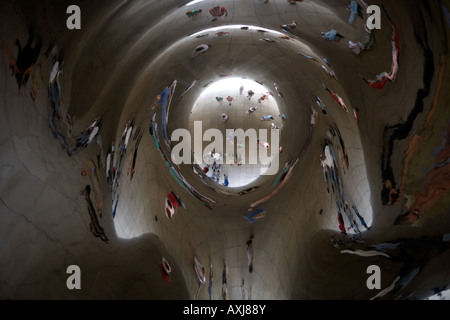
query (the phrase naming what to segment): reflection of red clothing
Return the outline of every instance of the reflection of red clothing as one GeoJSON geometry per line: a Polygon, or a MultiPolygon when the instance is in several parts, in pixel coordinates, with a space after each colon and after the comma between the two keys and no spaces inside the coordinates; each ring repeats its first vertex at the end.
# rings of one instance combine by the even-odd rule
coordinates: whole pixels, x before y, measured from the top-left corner
{"type": "Polygon", "coordinates": [[[339,227],[340,231],[341,229],[341,233],[346,234],[345,226],[344,225],[343,218],[341,213],[339,213],[338,215],[339,227]]]}
{"type": "Polygon", "coordinates": [[[167,197],[173,206],[173,207],[177,208],[179,204],[177,198],[172,194],[174,193],[169,193],[167,196],[167,197]]]}
{"type": "Polygon", "coordinates": [[[387,83],[389,79],[386,77],[384,77],[380,80],[368,81],[368,84],[373,88],[378,89],[382,89],[384,88],[386,83],[387,83]]]}
{"type": "MultiPolygon", "coordinates": [[[[391,79],[395,78],[395,74],[397,73],[398,63],[398,57],[400,49],[399,42],[399,33],[397,29],[391,20],[388,20],[390,25],[393,29],[393,38],[394,46],[392,54],[393,55],[393,59],[390,76],[391,79]]],[[[387,72],[385,72],[379,76],[376,80],[366,82],[373,88],[378,89],[383,89],[388,81],[390,80],[387,76],[387,72]]]]}
{"type": "Polygon", "coordinates": [[[164,281],[170,284],[171,282],[169,275],[165,272],[163,264],[161,262],[160,266],[161,274],[164,281]]]}
{"type": "Polygon", "coordinates": [[[336,100],[336,102],[340,103],[339,102],[339,100],[337,96],[333,91],[329,90],[330,95],[336,100]]]}

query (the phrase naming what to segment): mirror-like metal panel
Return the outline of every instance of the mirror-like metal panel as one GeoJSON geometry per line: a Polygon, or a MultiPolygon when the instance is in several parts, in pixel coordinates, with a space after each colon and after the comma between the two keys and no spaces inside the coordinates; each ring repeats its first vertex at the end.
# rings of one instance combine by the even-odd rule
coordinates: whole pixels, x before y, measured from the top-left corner
{"type": "MultiPolygon", "coordinates": [[[[450,229],[449,99],[448,58],[449,4],[445,1],[307,1],[265,0],[181,1],[80,1],[76,7],[65,1],[48,1],[41,3],[31,1],[0,3],[0,34],[2,39],[0,145],[0,211],[3,261],[0,265],[0,297],[11,299],[231,299],[276,300],[309,299],[440,299],[448,296],[450,229]],[[67,267],[76,265],[82,273],[82,290],[69,289],[67,267]]],[[[71,279],[76,288],[76,271],[71,279]]]]}

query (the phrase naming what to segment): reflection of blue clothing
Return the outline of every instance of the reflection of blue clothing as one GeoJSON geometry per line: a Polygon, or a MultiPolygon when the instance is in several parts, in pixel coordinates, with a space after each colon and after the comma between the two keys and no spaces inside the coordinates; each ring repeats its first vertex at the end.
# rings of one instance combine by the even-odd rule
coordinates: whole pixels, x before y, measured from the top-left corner
{"type": "Polygon", "coordinates": [[[353,209],[356,214],[360,220],[362,225],[366,228],[369,229],[370,229],[367,225],[364,219],[359,213],[359,212],[355,206],[353,206],[353,209]]]}
{"type": "Polygon", "coordinates": [[[261,207],[261,208],[255,211],[251,212],[244,216],[244,219],[251,223],[255,222],[258,218],[254,218],[258,215],[263,212],[264,212],[264,207],[261,207]]]}
{"type": "Polygon", "coordinates": [[[228,186],[229,184],[227,177],[224,181],[224,186],[228,186]]]}
{"type": "Polygon", "coordinates": [[[373,245],[368,246],[372,248],[373,248],[379,251],[391,250],[395,250],[401,244],[399,243],[381,243],[383,244],[373,245]]]}
{"type": "Polygon", "coordinates": [[[116,202],[114,207],[113,214],[112,215],[114,219],[115,217],[118,203],[118,199],[116,199],[116,202]]]}
{"type": "Polygon", "coordinates": [[[331,30],[326,33],[325,33],[324,37],[330,41],[336,41],[338,39],[337,36],[337,31],[333,29],[334,30],[331,30]]]}
{"type": "Polygon", "coordinates": [[[58,113],[59,105],[59,99],[61,95],[61,89],[59,83],[59,81],[56,81],[51,87],[50,89],[51,93],[51,98],[54,105],[54,109],[55,113],[58,113]]]}
{"type": "Polygon", "coordinates": [[[121,143],[119,149],[120,156],[121,155],[123,155],[125,151],[125,142],[124,138],[122,138],[121,143]]]}
{"type": "Polygon", "coordinates": [[[416,267],[408,274],[402,279],[398,282],[400,289],[402,289],[408,285],[419,272],[420,271],[420,267],[416,267]]]}
{"type": "Polygon", "coordinates": [[[165,90],[160,93],[161,99],[160,98],[160,103],[163,109],[164,108],[165,108],[171,89],[170,88],[166,88],[165,90]]]}
{"type": "Polygon", "coordinates": [[[333,158],[333,161],[336,168],[337,165],[336,155],[334,149],[332,145],[329,145],[330,150],[333,158]]]}
{"type": "Polygon", "coordinates": [[[350,6],[351,11],[350,16],[348,22],[349,24],[353,24],[355,20],[355,15],[359,14],[358,13],[358,5],[355,1],[351,1],[350,6]]]}
{"type": "MultiPolygon", "coordinates": [[[[162,124],[161,122],[162,127],[163,139],[167,142],[168,142],[166,130],[166,112],[167,114],[166,106],[171,90],[170,88],[167,88],[160,94],[161,98],[160,102],[162,107],[162,124]]],[[[169,145],[171,144],[169,143],[168,143],[169,145]]]]}
{"type": "Polygon", "coordinates": [[[336,184],[337,186],[337,183],[336,178],[334,174],[334,169],[333,171],[330,167],[326,166],[329,178],[331,179],[332,184],[336,184]]]}
{"type": "Polygon", "coordinates": [[[83,145],[85,145],[87,143],[88,139],[88,138],[86,133],[85,132],[82,136],[78,136],[77,138],[79,142],[83,145]]]}

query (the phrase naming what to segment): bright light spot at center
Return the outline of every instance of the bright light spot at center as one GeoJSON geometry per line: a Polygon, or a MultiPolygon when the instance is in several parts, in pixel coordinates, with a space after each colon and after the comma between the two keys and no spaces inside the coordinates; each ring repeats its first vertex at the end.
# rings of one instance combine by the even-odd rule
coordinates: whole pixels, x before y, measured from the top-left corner
{"type": "Polygon", "coordinates": [[[220,30],[235,29],[240,29],[244,27],[251,31],[256,31],[260,30],[265,32],[270,33],[276,36],[281,36],[285,35],[281,32],[270,29],[255,26],[243,25],[221,25],[223,26],[212,27],[214,28],[205,29],[190,35],[190,37],[195,37],[206,33],[220,31],[220,30]]]}
{"type": "Polygon", "coordinates": [[[211,84],[202,92],[202,96],[208,94],[212,93],[216,93],[223,96],[227,93],[227,95],[236,96],[237,92],[239,95],[239,90],[242,85],[245,90],[241,93],[246,97],[249,90],[254,91],[256,99],[258,99],[258,95],[269,91],[265,86],[253,80],[236,77],[228,77],[211,84]]]}
{"type": "MultiPolygon", "coordinates": [[[[202,121],[204,132],[209,129],[218,129],[222,132],[224,143],[224,153],[226,153],[226,145],[232,145],[235,157],[244,150],[245,158],[249,156],[248,145],[250,140],[246,139],[245,147],[238,142],[233,135],[227,135],[226,130],[245,130],[254,129],[259,139],[259,129],[266,129],[269,142],[270,126],[272,122],[281,128],[282,122],[275,95],[271,95],[273,90],[253,80],[234,76],[230,76],[209,84],[200,95],[193,106],[190,121],[190,132],[193,132],[194,121],[202,121]],[[260,118],[270,115],[274,116],[272,121],[264,121],[260,118]],[[221,117],[224,112],[230,119],[224,122],[221,117]],[[255,111],[249,113],[249,108],[258,107],[255,111]],[[226,98],[233,97],[231,104],[226,98]],[[249,91],[254,92],[250,98],[249,91]],[[265,95],[266,99],[258,100],[265,95]]],[[[224,185],[226,175],[228,179],[228,187],[237,188],[249,185],[267,171],[267,166],[262,165],[258,158],[258,163],[249,164],[248,158],[243,161],[238,157],[233,165],[226,164],[227,154],[203,154],[203,169],[207,163],[212,163],[216,160],[224,163],[219,167],[210,165],[207,175],[213,182],[224,185]]],[[[204,142],[203,147],[204,148],[211,142],[204,142]]],[[[259,152],[265,152],[269,150],[259,150],[259,152]]]]}

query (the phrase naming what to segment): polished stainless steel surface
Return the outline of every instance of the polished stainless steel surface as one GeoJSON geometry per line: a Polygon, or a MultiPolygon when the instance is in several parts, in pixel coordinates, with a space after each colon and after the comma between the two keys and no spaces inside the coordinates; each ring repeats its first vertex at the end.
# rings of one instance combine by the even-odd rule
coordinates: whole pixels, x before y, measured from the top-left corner
{"type": "Polygon", "coordinates": [[[0,6],[0,33],[2,41],[0,119],[0,236],[0,297],[6,299],[287,299],[425,299],[447,289],[450,273],[450,176],[449,147],[450,123],[448,61],[449,2],[445,1],[347,1],[226,0],[220,1],[79,1],[81,29],[67,29],[69,1],[1,1],[0,6]],[[82,290],[68,290],[68,266],[80,266],[82,290]],[[366,5],[379,5],[381,29],[369,29],[366,5]],[[236,139],[237,129],[257,133],[257,141],[236,139]],[[251,157],[265,153],[272,157],[271,163],[249,163],[251,157]],[[379,266],[380,286],[371,290],[369,283],[376,283],[371,266],[379,266]],[[214,141],[225,149],[211,152],[206,147],[214,141]],[[177,131],[192,141],[174,138],[177,131]],[[177,156],[193,163],[177,163],[177,156]]]}

